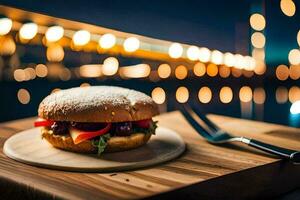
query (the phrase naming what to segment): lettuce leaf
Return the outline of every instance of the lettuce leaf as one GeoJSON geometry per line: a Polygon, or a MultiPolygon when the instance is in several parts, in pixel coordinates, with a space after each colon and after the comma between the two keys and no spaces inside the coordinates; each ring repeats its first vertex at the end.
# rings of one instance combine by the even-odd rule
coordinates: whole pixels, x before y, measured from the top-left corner
{"type": "Polygon", "coordinates": [[[92,141],[92,145],[96,147],[98,150],[97,154],[98,154],[99,157],[101,154],[105,149],[107,145],[107,142],[110,138],[110,134],[108,133],[100,136],[99,135],[99,139],[93,139],[92,141]]]}

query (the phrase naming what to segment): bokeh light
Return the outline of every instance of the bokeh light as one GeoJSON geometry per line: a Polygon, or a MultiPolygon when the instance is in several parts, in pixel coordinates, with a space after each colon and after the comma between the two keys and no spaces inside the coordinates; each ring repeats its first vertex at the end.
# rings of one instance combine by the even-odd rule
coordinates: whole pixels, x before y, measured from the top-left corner
{"type": "Polygon", "coordinates": [[[157,70],[158,74],[159,77],[164,79],[169,77],[171,74],[171,69],[170,65],[166,64],[163,64],[159,65],[159,66],[157,70]]]}
{"type": "Polygon", "coordinates": [[[266,99],[266,93],[264,89],[265,88],[255,88],[253,92],[253,101],[257,104],[264,104],[264,103],[266,99]]]}
{"type": "Polygon", "coordinates": [[[15,53],[16,49],[16,45],[12,37],[13,36],[8,35],[6,36],[4,36],[0,37],[0,55],[6,56],[13,55],[15,53]]]}
{"type": "Polygon", "coordinates": [[[47,41],[51,42],[55,42],[60,40],[63,36],[64,35],[64,31],[63,27],[59,26],[52,26],[48,28],[45,34],[45,36],[47,40],[47,41]]]}
{"type": "Polygon", "coordinates": [[[65,68],[62,68],[61,72],[59,74],[59,78],[63,81],[67,81],[71,79],[71,72],[68,68],[64,67],[65,68]]]}
{"type": "Polygon", "coordinates": [[[230,76],[230,72],[231,72],[230,68],[224,65],[222,65],[221,67],[220,65],[219,72],[220,77],[225,78],[229,77],[230,76]]]}
{"type": "Polygon", "coordinates": [[[35,71],[37,76],[40,77],[46,77],[48,73],[48,69],[46,65],[42,64],[38,64],[37,66],[36,64],[35,71]]]}
{"type": "Polygon", "coordinates": [[[189,92],[187,88],[183,86],[179,87],[176,91],[176,98],[179,103],[184,103],[188,101],[189,97],[189,92]]]}
{"type": "Polygon", "coordinates": [[[16,69],[14,72],[14,78],[17,82],[21,82],[25,80],[25,73],[23,69],[16,69]]]}
{"type": "Polygon", "coordinates": [[[181,44],[177,43],[172,43],[169,48],[168,52],[170,57],[173,58],[178,58],[182,56],[183,52],[183,48],[181,44]]]}
{"type": "Polygon", "coordinates": [[[61,89],[59,88],[54,88],[51,92],[51,93],[55,93],[61,91],[61,89]]]}
{"type": "Polygon", "coordinates": [[[190,46],[187,50],[187,55],[188,59],[193,60],[191,61],[195,61],[199,59],[200,51],[198,47],[196,46],[190,46]]]}
{"type": "Polygon", "coordinates": [[[231,88],[227,86],[223,86],[225,87],[222,87],[219,94],[220,100],[221,102],[226,104],[231,102],[233,98],[233,93],[231,88]]]}
{"type": "Polygon", "coordinates": [[[251,15],[250,20],[250,24],[252,28],[253,29],[259,31],[263,30],[265,28],[266,24],[266,22],[264,16],[258,13],[255,13],[251,15]]]}
{"type": "Polygon", "coordinates": [[[186,78],[188,73],[188,72],[187,68],[183,65],[178,65],[180,66],[177,66],[175,70],[175,74],[176,78],[182,80],[186,78]]]}
{"type": "Polygon", "coordinates": [[[245,56],[244,59],[245,60],[244,69],[250,71],[254,70],[256,66],[256,60],[253,58],[249,56],[245,56]]]}
{"type": "Polygon", "coordinates": [[[36,76],[35,69],[31,67],[28,67],[24,69],[25,77],[26,80],[32,80],[36,78],[36,76]]]}
{"type": "Polygon", "coordinates": [[[217,75],[218,73],[218,68],[216,64],[210,63],[207,67],[207,74],[211,77],[213,77],[217,75]]]}
{"type": "Polygon", "coordinates": [[[261,48],[262,49],[256,48],[255,47],[252,51],[252,57],[258,60],[264,60],[265,58],[265,50],[261,48]]]}
{"type": "Polygon", "coordinates": [[[144,78],[149,76],[151,71],[151,67],[147,64],[137,64],[137,65],[122,67],[120,68],[119,73],[120,71],[120,76],[124,78],[144,78]]]}
{"type": "Polygon", "coordinates": [[[82,87],[89,87],[92,86],[88,83],[83,83],[79,86],[82,87]]]}
{"type": "Polygon", "coordinates": [[[288,89],[282,86],[278,87],[276,90],[276,95],[275,93],[277,103],[282,104],[287,102],[288,100],[288,89]]]}
{"type": "Polygon", "coordinates": [[[300,64],[300,50],[298,49],[292,49],[289,53],[288,57],[290,64],[295,65],[296,65],[300,64]]]}
{"type": "Polygon", "coordinates": [[[289,95],[289,100],[292,104],[293,103],[297,101],[300,100],[300,88],[296,86],[292,86],[289,90],[288,97],[289,95]]]}
{"type": "Polygon", "coordinates": [[[251,36],[251,42],[254,47],[259,48],[263,48],[265,45],[266,40],[264,35],[262,34],[264,33],[258,32],[254,32],[251,36]]]}
{"type": "Polygon", "coordinates": [[[29,91],[25,89],[19,89],[17,93],[17,97],[20,103],[23,104],[28,104],[30,101],[30,97],[31,99],[29,91]]]}
{"type": "Polygon", "coordinates": [[[281,0],[280,2],[280,6],[281,10],[286,16],[291,17],[295,14],[296,10],[296,8],[295,3],[291,0],[281,0]]]}
{"type": "Polygon", "coordinates": [[[217,50],[213,50],[211,53],[211,62],[218,65],[223,63],[223,53],[217,50]]]}
{"type": "Polygon", "coordinates": [[[131,37],[127,38],[124,42],[123,47],[124,45],[124,50],[127,52],[133,52],[139,49],[140,45],[140,43],[139,39],[138,39],[134,37],[131,37]]]}
{"type": "Polygon", "coordinates": [[[166,95],[164,90],[162,88],[158,87],[157,87],[153,89],[151,95],[154,102],[158,104],[162,104],[164,103],[166,99],[166,95]]]}
{"type": "Polygon", "coordinates": [[[106,49],[112,48],[116,43],[116,37],[112,34],[108,33],[103,35],[102,35],[100,39],[99,40],[99,44],[101,48],[106,49]]]}
{"type": "Polygon", "coordinates": [[[87,65],[82,65],[79,69],[80,76],[88,78],[94,78],[98,77],[102,75],[102,71],[101,67],[103,66],[95,64],[93,65],[94,64],[89,64],[87,65]]]}
{"type": "Polygon", "coordinates": [[[290,108],[290,113],[293,114],[299,114],[300,112],[300,101],[297,101],[293,103],[290,108]]]}
{"type": "Polygon", "coordinates": [[[289,74],[291,79],[296,80],[300,78],[300,65],[291,65],[289,69],[289,74]]]}
{"type": "Polygon", "coordinates": [[[207,62],[209,61],[211,56],[211,51],[207,48],[203,47],[199,49],[199,60],[202,62],[207,62]]]}
{"type": "Polygon", "coordinates": [[[240,89],[239,93],[239,97],[242,102],[250,102],[252,99],[253,94],[252,93],[252,89],[248,86],[244,86],[240,89]]]}
{"type": "Polygon", "coordinates": [[[90,32],[89,32],[85,30],[80,30],[76,32],[75,32],[72,39],[73,39],[73,41],[74,45],[79,46],[83,46],[89,43],[91,36],[90,32]]]}
{"type": "Polygon", "coordinates": [[[206,67],[204,63],[199,62],[195,64],[193,70],[193,71],[195,75],[196,76],[200,77],[205,75],[206,71],[206,67]]]}
{"type": "Polygon", "coordinates": [[[234,67],[238,68],[239,69],[243,69],[245,64],[245,62],[244,57],[240,54],[235,54],[234,56],[235,62],[234,63],[234,67]]]}
{"type": "Polygon", "coordinates": [[[232,76],[236,77],[237,78],[241,76],[242,74],[242,70],[237,68],[231,68],[231,72],[232,76]]]}
{"type": "Polygon", "coordinates": [[[113,57],[109,57],[105,59],[103,63],[102,69],[102,73],[107,76],[111,76],[117,73],[119,67],[119,63],[117,59],[118,58],[113,57]]]}
{"type": "Polygon", "coordinates": [[[27,40],[33,39],[36,35],[38,31],[38,27],[37,24],[33,23],[25,23],[25,25],[24,23],[20,29],[19,33],[21,38],[27,40]]]}
{"type": "Polygon", "coordinates": [[[0,34],[1,36],[4,35],[8,34],[11,30],[12,26],[12,20],[8,18],[1,18],[0,21],[0,34]]]}
{"type": "Polygon", "coordinates": [[[263,75],[266,71],[266,66],[265,62],[260,60],[256,60],[256,66],[254,70],[254,72],[258,75],[263,75]]]}
{"type": "Polygon", "coordinates": [[[200,89],[198,93],[198,98],[200,102],[205,104],[210,102],[212,98],[212,92],[209,87],[205,86],[201,88],[200,89]]]}
{"type": "Polygon", "coordinates": [[[224,54],[224,64],[230,67],[234,66],[235,62],[235,58],[233,54],[228,52],[224,54]]]}
{"type": "Polygon", "coordinates": [[[64,51],[63,47],[58,44],[54,44],[50,45],[47,49],[46,54],[47,59],[52,62],[59,62],[63,60],[65,53],[64,55],[64,51]]]}

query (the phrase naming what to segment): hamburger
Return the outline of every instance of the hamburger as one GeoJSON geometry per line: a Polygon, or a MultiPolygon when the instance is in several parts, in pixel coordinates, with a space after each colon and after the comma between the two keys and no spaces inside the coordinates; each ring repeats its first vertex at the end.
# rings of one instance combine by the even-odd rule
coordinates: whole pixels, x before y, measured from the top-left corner
{"type": "Polygon", "coordinates": [[[98,155],[104,152],[112,152],[123,151],[139,147],[147,143],[153,133],[154,134],[157,127],[157,122],[153,121],[152,117],[158,114],[158,107],[150,97],[143,93],[133,90],[120,87],[108,86],[94,86],[90,87],[80,87],[63,90],[51,94],[44,99],[40,104],[38,110],[38,120],[33,124],[37,127],[41,127],[42,138],[46,139],[52,146],[64,150],[81,153],[98,153],[98,155]]]}

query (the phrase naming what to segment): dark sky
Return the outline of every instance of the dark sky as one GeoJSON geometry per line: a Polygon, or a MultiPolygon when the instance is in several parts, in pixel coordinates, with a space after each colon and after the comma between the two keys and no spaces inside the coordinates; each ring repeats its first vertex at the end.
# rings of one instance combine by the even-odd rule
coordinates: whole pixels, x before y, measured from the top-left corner
{"type": "MultiPolygon", "coordinates": [[[[247,48],[247,44],[242,43],[249,35],[249,25],[248,21],[250,14],[250,4],[255,0],[215,0],[209,1],[205,0],[189,0],[181,1],[175,0],[171,1],[163,0],[141,0],[137,1],[113,0],[108,1],[98,0],[81,1],[59,0],[44,1],[30,0],[21,0],[17,1],[9,0],[0,0],[0,3],[58,17],[76,20],[128,32],[139,34],[152,37],[202,46],[206,46],[212,49],[218,49],[222,51],[226,51],[239,52],[240,48],[237,49],[236,43],[241,44],[247,48]]],[[[297,48],[296,35],[299,28],[300,20],[299,12],[292,18],[284,16],[280,10],[279,4],[279,0],[273,0],[271,1],[266,1],[266,11],[267,27],[266,31],[267,43],[267,58],[271,61],[275,61],[279,62],[286,61],[288,51],[292,48],[297,48]]],[[[300,9],[300,3],[295,0],[299,11],[300,9]]]]}

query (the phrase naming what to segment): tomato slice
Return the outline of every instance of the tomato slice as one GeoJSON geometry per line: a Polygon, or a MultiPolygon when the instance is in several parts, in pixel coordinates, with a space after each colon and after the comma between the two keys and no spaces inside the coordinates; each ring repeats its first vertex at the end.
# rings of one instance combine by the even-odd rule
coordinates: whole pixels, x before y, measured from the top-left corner
{"type": "Polygon", "coordinates": [[[34,126],[37,127],[49,127],[53,125],[54,123],[55,122],[51,120],[41,119],[43,118],[39,118],[34,122],[34,126]]]}
{"type": "Polygon", "coordinates": [[[68,131],[70,131],[70,134],[73,140],[74,144],[78,144],[86,140],[102,135],[106,133],[110,130],[111,126],[111,123],[108,123],[105,128],[101,129],[97,131],[84,131],[72,128],[68,131]]]}
{"type": "Polygon", "coordinates": [[[135,123],[138,127],[147,129],[148,128],[149,128],[152,121],[151,119],[148,119],[144,120],[136,121],[135,123]]]}

